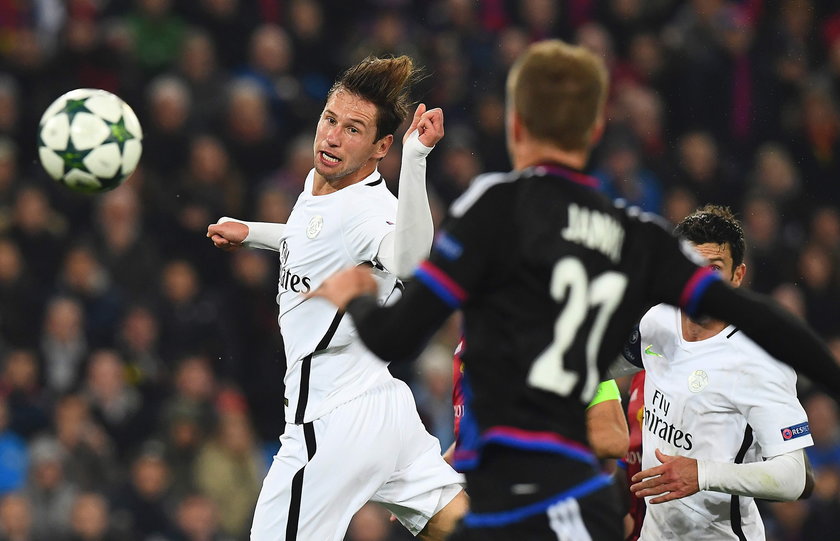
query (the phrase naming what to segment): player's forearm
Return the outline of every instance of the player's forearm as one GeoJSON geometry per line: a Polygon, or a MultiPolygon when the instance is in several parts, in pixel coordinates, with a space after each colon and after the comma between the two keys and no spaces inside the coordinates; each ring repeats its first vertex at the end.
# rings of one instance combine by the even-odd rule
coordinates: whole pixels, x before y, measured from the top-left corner
{"type": "Polygon", "coordinates": [[[357,297],[349,302],[346,311],[353,318],[359,336],[367,347],[380,358],[386,361],[395,361],[410,360],[416,357],[432,335],[443,323],[453,310],[429,291],[418,281],[413,281],[406,289],[402,298],[394,304],[386,307],[379,306],[375,298],[369,295],[357,297]]]}
{"type": "Polygon", "coordinates": [[[803,451],[802,449],[774,457],[762,462],[743,464],[726,463],[700,460],[697,461],[698,484],[700,489],[771,500],[782,501],[792,501],[798,499],[803,492],[806,482],[806,470],[803,451]]]}
{"type": "Polygon", "coordinates": [[[808,326],[765,296],[741,289],[734,289],[721,282],[715,282],[708,287],[700,301],[699,312],[729,322],[737,327],[751,338],[776,359],[789,365],[826,389],[836,400],[840,400],[840,368],[826,345],[808,326]]]}
{"type": "Polygon", "coordinates": [[[586,416],[587,433],[590,445],[600,459],[612,458],[621,458],[626,455],[629,445],[629,433],[621,403],[619,390],[614,380],[608,380],[600,384],[594,398],[587,409],[586,416]]]}
{"type": "Polygon", "coordinates": [[[249,230],[248,236],[244,240],[243,245],[250,248],[265,249],[273,251],[279,251],[280,239],[283,235],[286,224],[262,222],[249,222],[228,217],[223,217],[216,223],[222,223],[230,221],[234,221],[245,224],[249,230]]]}
{"type": "Polygon", "coordinates": [[[431,211],[426,186],[426,157],[432,149],[421,144],[416,131],[409,138],[403,148],[399,185],[399,192],[395,232],[384,239],[380,247],[379,261],[387,269],[402,278],[410,277],[418,263],[428,256],[433,241],[434,229],[431,211]]]}

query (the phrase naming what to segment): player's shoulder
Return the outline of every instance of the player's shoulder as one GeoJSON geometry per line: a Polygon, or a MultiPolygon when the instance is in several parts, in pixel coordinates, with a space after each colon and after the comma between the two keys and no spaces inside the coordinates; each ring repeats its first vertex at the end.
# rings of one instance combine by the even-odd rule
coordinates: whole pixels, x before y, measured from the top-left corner
{"type": "Polygon", "coordinates": [[[753,373],[763,377],[773,373],[787,377],[791,377],[795,379],[796,373],[791,367],[783,363],[768,353],[743,332],[738,329],[730,330],[727,338],[733,350],[739,354],[738,366],[741,371],[753,373]]]}
{"type": "Polygon", "coordinates": [[[467,190],[453,202],[450,208],[450,214],[455,217],[461,217],[474,206],[477,202],[490,196],[498,196],[504,198],[500,191],[506,188],[511,188],[520,175],[514,172],[502,173],[504,172],[494,172],[480,175],[474,178],[467,190]]]}
{"type": "Polygon", "coordinates": [[[676,318],[679,317],[678,309],[665,303],[661,303],[654,306],[647,311],[642,317],[639,324],[640,330],[644,333],[654,331],[665,331],[670,330],[676,333],[676,318]]]}

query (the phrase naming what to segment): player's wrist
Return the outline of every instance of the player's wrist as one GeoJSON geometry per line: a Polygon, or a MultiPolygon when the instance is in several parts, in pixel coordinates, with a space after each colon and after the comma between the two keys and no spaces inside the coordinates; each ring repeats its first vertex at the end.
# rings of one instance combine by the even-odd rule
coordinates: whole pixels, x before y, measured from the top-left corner
{"type": "Polygon", "coordinates": [[[430,154],[434,147],[434,145],[430,147],[422,143],[419,138],[419,132],[416,130],[411,133],[403,146],[402,158],[404,162],[406,159],[423,160],[430,154]]]}

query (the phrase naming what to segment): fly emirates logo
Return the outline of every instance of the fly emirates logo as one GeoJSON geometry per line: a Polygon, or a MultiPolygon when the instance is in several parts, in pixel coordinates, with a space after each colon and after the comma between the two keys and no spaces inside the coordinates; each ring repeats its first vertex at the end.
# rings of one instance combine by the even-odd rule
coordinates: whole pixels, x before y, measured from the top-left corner
{"type": "Polygon", "coordinates": [[[300,276],[291,272],[287,266],[289,255],[288,243],[284,240],[281,244],[280,249],[280,271],[279,286],[283,289],[290,290],[296,293],[308,293],[311,289],[311,281],[309,277],[305,276],[300,276]]]}
{"type": "Polygon", "coordinates": [[[670,401],[657,389],[654,393],[650,404],[646,406],[644,411],[643,426],[644,428],[675,447],[686,451],[691,450],[693,445],[692,441],[693,437],[690,433],[684,431],[665,420],[671,407],[670,401]]]}

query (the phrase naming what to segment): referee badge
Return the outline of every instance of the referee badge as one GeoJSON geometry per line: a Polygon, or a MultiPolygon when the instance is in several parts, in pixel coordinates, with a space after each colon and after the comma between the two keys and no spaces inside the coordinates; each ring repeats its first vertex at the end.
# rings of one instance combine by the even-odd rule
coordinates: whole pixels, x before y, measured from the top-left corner
{"type": "Polygon", "coordinates": [[[698,393],[704,389],[708,385],[709,381],[708,376],[705,371],[701,370],[695,370],[688,378],[688,389],[693,393],[698,393]]]}
{"type": "Polygon", "coordinates": [[[306,230],[306,234],[309,239],[313,239],[318,236],[323,226],[323,219],[321,215],[316,215],[311,218],[309,222],[306,230]]]}

